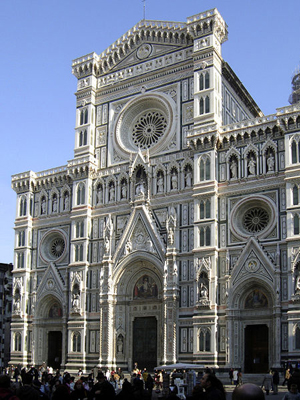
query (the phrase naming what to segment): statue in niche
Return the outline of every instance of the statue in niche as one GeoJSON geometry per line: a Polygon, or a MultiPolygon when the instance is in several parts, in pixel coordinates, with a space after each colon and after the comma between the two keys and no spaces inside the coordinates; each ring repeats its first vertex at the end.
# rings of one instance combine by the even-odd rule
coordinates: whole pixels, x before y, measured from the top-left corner
{"type": "Polygon", "coordinates": [[[143,196],[145,193],[144,181],[145,180],[141,179],[136,183],[136,191],[135,191],[137,196],[143,196]]]}
{"type": "Polygon", "coordinates": [[[249,175],[255,175],[256,173],[256,163],[253,157],[252,155],[248,162],[249,175]]]}
{"type": "Polygon", "coordinates": [[[122,199],[126,199],[127,197],[127,185],[125,181],[123,181],[121,189],[121,197],[122,199]]]}
{"type": "Polygon", "coordinates": [[[52,208],[52,212],[57,212],[57,199],[55,195],[53,198],[52,208]]]}
{"type": "Polygon", "coordinates": [[[177,190],[178,188],[178,178],[177,174],[175,170],[173,170],[171,177],[171,190],[177,190]]]}
{"type": "Polygon", "coordinates": [[[102,185],[99,185],[97,189],[97,204],[101,204],[103,199],[103,190],[102,185]]]}
{"type": "Polygon", "coordinates": [[[119,353],[123,353],[123,336],[120,334],[117,339],[117,352],[119,353]]]}
{"type": "Polygon", "coordinates": [[[168,232],[168,236],[169,244],[173,245],[174,243],[174,231],[172,227],[170,227],[168,232]]]}
{"type": "Polygon", "coordinates": [[[270,153],[267,159],[267,162],[268,172],[270,172],[274,171],[274,167],[275,163],[273,154],[271,153],[270,153]]]}
{"type": "Polygon", "coordinates": [[[164,182],[163,175],[164,174],[160,173],[157,180],[157,193],[163,193],[164,191],[164,182]]]}
{"type": "Polygon", "coordinates": [[[41,208],[41,214],[46,214],[46,202],[45,198],[42,199],[41,208]]]}
{"type": "Polygon", "coordinates": [[[185,179],[185,186],[187,187],[191,187],[192,185],[192,173],[190,169],[188,169],[186,170],[185,179]]]}
{"type": "Polygon", "coordinates": [[[111,202],[115,200],[115,188],[113,184],[112,184],[109,189],[109,198],[111,202]]]}
{"type": "Polygon", "coordinates": [[[207,298],[208,296],[208,290],[206,286],[205,286],[203,282],[200,283],[199,292],[199,297],[202,298],[207,298]]]}
{"type": "Polygon", "coordinates": [[[105,239],[105,253],[108,254],[109,254],[110,248],[110,242],[108,236],[106,236],[105,239]]]}
{"type": "Polygon", "coordinates": [[[79,309],[80,307],[80,294],[78,292],[74,292],[72,296],[72,305],[73,309],[79,309]]]}
{"type": "Polygon", "coordinates": [[[68,193],[66,193],[64,199],[64,210],[69,210],[69,197],[68,193]]]}
{"type": "Polygon", "coordinates": [[[233,179],[237,178],[237,163],[235,159],[233,158],[230,165],[231,177],[233,179]]]}

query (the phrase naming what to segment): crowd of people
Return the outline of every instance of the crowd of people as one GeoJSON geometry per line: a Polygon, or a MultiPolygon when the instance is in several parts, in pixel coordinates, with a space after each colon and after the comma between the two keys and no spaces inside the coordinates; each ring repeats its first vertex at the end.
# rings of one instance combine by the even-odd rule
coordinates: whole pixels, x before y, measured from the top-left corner
{"type": "MultiPolygon", "coordinates": [[[[149,373],[147,369],[139,370],[136,364],[130,376],[126,377],[120,367],[116,371],[107,369],[103,370],[95,366],[89,374],[84,375],[80,368],[75,376],[65,371],[62,375],[58,369],[55,373],[51,368],[43,366],[37,369],[33,367],[27,368],[11,367],[3,372],[0,376],[0,400],[108,400],[112,399],[119,400],[151,400],[153,392],[164,399],[211,400],[226,400],[226,393],[223,383],[216,376],[213,370],[207,368],[194,379],[192,392],[183,394],[178,392],[179,386],[175,383],[179,371],[174,371],[170,374],[165,371],[158,371],[154,374],[149,373]]],[[[261,387],[250,383],[243,384],[240,371],[231,370],[229,376],[235,388],[232,394],[232,400],[249,400],[253,399],[264,400],[263,388],[267,396],[272,389],[274,394],[278,393],[279,376],[278,371],[274,370],[264,376],[261,387]]],[[[289,368],[286,372],[283,384],[287,383],[288,392],[284,396],[282,400],[300,400],[300,371],[296,367],[293,371],[289,368]]],[[[182,377],[187,373],[182,371],[182,377]]]]}

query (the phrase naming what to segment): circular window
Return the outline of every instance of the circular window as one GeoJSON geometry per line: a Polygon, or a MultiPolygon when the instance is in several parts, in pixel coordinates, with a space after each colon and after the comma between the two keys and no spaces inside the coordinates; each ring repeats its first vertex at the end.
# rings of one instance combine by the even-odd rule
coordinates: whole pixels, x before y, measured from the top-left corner
{"type": "Polygon", "coordinates": [[[160,112],[148,112],[138,118],[134,125],[132,134],[133,138],[133,142],[139,147],[143,149],[149,149],[153,144],[157,143],[160,138],[164,133],[167,127],[167,122],[165,116],[160,112]]]}
{"type": "Polygon", "coordinates": [[[267,237],[273,230],[276,225],[276,213],[273,202],[269,198],[262,196],[251,196],[246,198],[245,198],[236,203],[232,209],[230,216],[230,228],[236,237],[243,240],[249,237],[249,235],[253,235],[261,237],[267,237]]]}
{"type": "Polygon", "coordinates": [[[244,214],[243,219],[243,225],[245,229],[249,232],[254,233],[259,232],[266,228],[269,222],[269,215],[265,209],[258,207],[254,207],[249,210],[244,214]]]}
{"type": "Polygon", "coordinates": [[[56,261],[56,262],[61,260],[65,254],[66,250],[66,245],[67,241],[64,232],[57,230],[53,230],[46,233],[42,239],[40,245],[40,255],[42,259],[46,262],[56,261]]]}
{"type": "Polygon", "coordinates": [[[176,119],[174,115],[175,105],[174,101],[166,95],[161,93],[144,93],[128,103],[121,112],[117,120],[114,139],[116,142],[118,151],[124,154],[132,153],[136,153],[139,149],[144,150],[148,150],[151,152],[163,150],[169,144],[175,133],[176,119]]]}

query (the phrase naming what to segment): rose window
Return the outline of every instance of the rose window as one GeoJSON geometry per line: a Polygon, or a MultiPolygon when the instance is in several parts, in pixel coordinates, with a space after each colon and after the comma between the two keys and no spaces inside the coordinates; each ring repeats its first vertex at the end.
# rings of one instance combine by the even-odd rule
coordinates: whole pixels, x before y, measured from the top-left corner
{"type": "Polygon", "coordinates": [[[267,211],[262,208],[258,207],[257,207],[249,209],[244,215],[243,218],[243,225],[245,229],[249,232],[254,233],[260,232],[266,228],[269,222],[269,215],[267,211]]]}
{"type": "Polygon", "coordinates": [[[45,234],[41,240],[39,248],[40,256],[44,262],[57,262],[63,259],[66,253],[67,249],[67,239],[64,232],[62,230],[54,229],[49,231],[45,234]]]}
{"type": "Polygon", "coordinates": [[[65,243],[63,239],[61,238],[58,238],[54,239],[51,245],[51,250],[50,250],[53,255],[54,256],[58,258],[59,257],[63,254],[65,247],[65,243]]]}
{"type": "Polygon", "coordinates": [[[165,133],[167,126],[167,121],[165,117],[161,112],[155,111],[150,111],[145,114],[139,117],[137,121],[135,122],[132,133],[133,141],[137,147],[144,149],[150,148],[153,144],[157,143],[161,136],[165,133]]]}

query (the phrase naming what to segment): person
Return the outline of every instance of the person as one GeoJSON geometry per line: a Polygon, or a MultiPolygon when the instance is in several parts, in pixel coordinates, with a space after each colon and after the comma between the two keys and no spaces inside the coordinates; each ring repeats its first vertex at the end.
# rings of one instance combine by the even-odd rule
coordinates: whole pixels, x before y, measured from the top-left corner
{"type": "Polygon", "coordinates": [[[226,400],[226,395],[224,387],[221,381],[216,377],[214,373],[210,372],[209,373],[205,373],[202,377],[200,383],[201,387],[205,390],[205,396],[206,400],[226,400]]]}
{"type": "Polygon", "coordinates": [[[271,391],[272,381],[272,375],[269,373],[265,375],[262,383],[261,388],[265,388],[266,395],[269,395],[270,389],[271,391]]]}
{"type": "Polygon", "coordinates": [[[71,400],[82,400],[86,398],[87,398],[87,392],[84,387],[81,379],[77,380],[74,387],[74,392],[73,390],[70,396],[71,400]]]}
{"type": "Polygon", "coordinates": [[[300,400],[300,395],[298,391],[297,385],[295,384],[291,384],[290,388],[288,393],[285,394],[282,400],[300,400]]]}
{"type": "Polygon", "coordinates": [[[234,369],[233,374],[233,381],[235,386],[239,385],[238,384],[238,370],[236,369],[234,369]]]}
{"type": "Polygon", "coordinates": [[[290,368],[287,368],[285,372],[285,378],[282,384],[283,387],[288,381],[289,380],[291,376],[290,372],[290,368]]]}
{"type": "Polygon", "coordinates": [[[89,398],[92,399],[100,400],[101,399],[110,400],[115,398],[115,391],[113,387],[107,380],[105,376],[102,372],[100,372],[97,377],[98,382],[94,385],[89,393],[89,398]]]}
{"type": "Polygon", "coordinates": [[[40,397],[39,393],[36,389],[32,387],[33,376],[30,372],[26,372],[23,377],[23,386],[21,386],[17,389],[16,394],[20,399],[21,400],[36,400],[40,399],[40,397]]]}
{"type": "Polygon", "coordinates": [[[232,400],[264,400],[265,398],[264,394],[261,388],[258,386],[252,383],[246,383],[242,385],[235,388],[232,394],[232,400]]]}
{"type": "Polygon", "coordinates": [[[233,368],[231,368],[229,372],[229,377],[231,385],[233,385],[234,381],[233,383],[233,368]]]}
{"type": "Polygon", "coordinates": [[[273,376],[273,394],[278,394],[278,390],[279,378],[279,374],[277,370],[275,368],[272,372],[273,376]]]}
{"type": "Polygon", "coordinates": [[[145,388],[149,393],[150,394],[150,398],[152,397],[152,393],[154,385],[154,381],[150,373],[148,373],[146,382],[145,383],[145,388]]]}
{"type": "Polygon", "coordinates": [[[11,388],[11,380],[9,376],[10,375],[0,375],[0,399],[3,400],[5,399],[10,400],[19,400],[19,399],[13,392],[11,388]]]}
{"type": "Polygon", "coordinates": [[[132,386],[125,377],[122,387],[122,390],[116,395],[116,399],[121,400],[132,400],[133,387],[132,386]]]}
{"type": "Polygon", "coordinates": [[[292,384],[296,384],[299,392],[300,392],[300,372],[298,368],[295,368],[288,381],[288,390],[290,389],[291,385],[292,384]]]}

